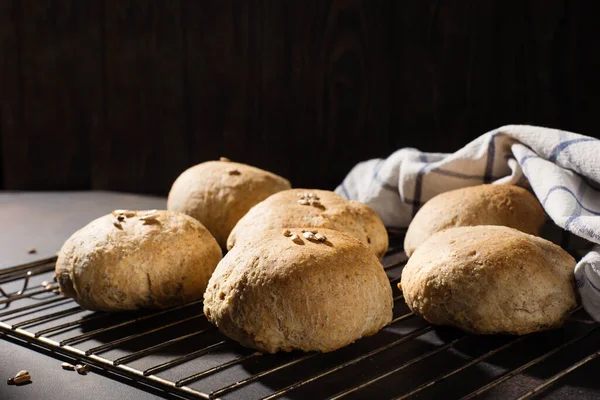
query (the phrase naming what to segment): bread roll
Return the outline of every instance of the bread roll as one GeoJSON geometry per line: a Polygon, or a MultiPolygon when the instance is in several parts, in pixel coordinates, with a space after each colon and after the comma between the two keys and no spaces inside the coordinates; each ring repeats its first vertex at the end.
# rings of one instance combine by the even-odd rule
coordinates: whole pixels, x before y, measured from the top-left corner
{"type": "Polygon", "coordinates": [[[251,207],[273,194],[291,187],[289,181],[275,174],[248,165],[227,161],[211,161],[199,164],[184,171],[175,181],[168,196],[167,209],[171,211],[181,212],[197,219],[212,233],[221,247],[225,248],[228,235],[240,218],[246,214],[251,207]]]}
{"type": "Polygon", "coordinates": [[[529,234],[538,235],[546,219],[545,213],[536,197],[526,190],[517,186],[501,184],[488,184],[464,188],[442,193],[429,200],[417,213],[409,225],[404,244],[405,251],[409,257],[416,248],[436,232],[449,228],[463,226],[490,225],[508,226],[529,234]]]}
{"type": "Polygon", "coordinates": [[[227,242],[227,248],[231,249],[236,243],[249,237],[254,237],[269,229],[300,228],[321,228],[337,230],[348,234],[358,239],[369,246],[379,259],[384,256],[388,248],[388,237],[386,229],[376,212],[366,205],[356,201],[349,201],[331,191],[319,190],[293,189],[280,192],[253,207],[238,223],[232,231],[227,242]]]}
{"type": "Polygon", "coordinates": [[[477,226],[453,228],[434,234],[416,250],[403,270],[401,284],[405,300],[412,310],[434,324],[455,326],[469,332],[484,334],[514,334],[519,335],[559,327],[576,305],[573,271],[575,260],[561,248],[546,240],[511,228],[498,226],[477,226]]]}
{"type": "Polygon", "coordinates": [[[295,350],[328,352],[347,345],[362,337],[374,334],[391,321],[393,304],[391,287],[382,266],[369,248],[355,238],[337,231],[319,229],[315,238],[299,229],[264,231],[235,246],[220,262],[211,279],[204,297],[204,313],[224,334],[246,346],[270,353],[295,350]]]}
{"type": "Polygon", "coordinates": [[[93,221],[72,235],[61,248],[56,265],[56,276],[61,289],[66,296],[71,297],[84,308],[91,310],[113,311],[143,309],[161,309],[187,303],[201,298],[211,275],[222,256],[222,252],[215,240],[201,223],[186,215],[167,211],[117,211],[93,221]]]}

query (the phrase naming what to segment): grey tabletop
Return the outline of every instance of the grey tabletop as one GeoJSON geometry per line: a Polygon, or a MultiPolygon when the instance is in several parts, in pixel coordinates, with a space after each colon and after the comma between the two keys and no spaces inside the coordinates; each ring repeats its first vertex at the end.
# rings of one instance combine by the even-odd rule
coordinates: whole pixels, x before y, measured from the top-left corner
{"type": "MultiPolygon", "coordinates": [[[[94,219],[116,209],[165,209],[167,199],[156,197],[94,191],[91,192],[0,192],[0,269],[2,269],[52,256],[57,252],[64,241],[75,231],[94,219]],[[36,253],[29,253],[29,249],[35,249],[36,253]]],[[[130,400],[167,397],[163,394],[111,375],[94,372],[84,376],[62,370],[60,366],[62,360],[44,350],[26,347],[10,338],[0,335],[0,387],[0,400],[16,399],[121,399],[126,398],[130,400]],[[32,383],[24,386],[7,386],[5,379],[22,369],[28,370],[32,376],[32,383]]]]}

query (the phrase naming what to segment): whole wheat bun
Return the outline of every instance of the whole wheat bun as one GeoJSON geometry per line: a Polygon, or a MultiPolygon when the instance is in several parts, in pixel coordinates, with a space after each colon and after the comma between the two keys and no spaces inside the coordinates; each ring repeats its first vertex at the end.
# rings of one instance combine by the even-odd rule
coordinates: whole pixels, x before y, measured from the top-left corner
{"type": "Polygon", "coordinates": [[[273,194],[291,187],[289,181],[273,173],[244,164],[227,161],[210,161],[193,166],[182,173],[173,184],[168,197],[167,209],[189,215],[200,221],[213,235],[221,247],[225,248],[228,235],[240,218],[246,214],[251,207],[273,194]]]}
{"type": "Polygon", "coordinates": [[[388,248],[388,237],[386,229],[376,212],[366,205],[356,201],[349,201],[331,191],[322,190],[292,189],[275,194],[253,207],[237,224],[232,231],[227,242],[227,248],[231,249],[238,243],[249,238],[258,236],[263,232],[270,229],[297,228],[316,228],[330,229],[344,232],[358,239],[370,247],[380,260],[385,254],[388,248]]]}
{"type": "Polygon", "coordinates": [[[337,231],[320,229],[316,232],[325,236],[324,241],[306,239],[301,229],[290,229],[289,233],[281,230],[266,231],[236,245],[221,261],[210,280],[204,299],[204,313],[224,334],[246,346],[268,353],[297,350],[329,352],[349,344],[362,337],[374,334],[391,321],[393,304],[391,287],[382,266],[369,248],[355,238],[337,231]]]}
{"type": "Polygon", "coordinates": [[[433,324],[454,326],[469,332],[481,334],[514,334],[519,335],[559,327],[576,305],[573,272],[575,260],[560,247],[544,239],[511,228],[498,226],[478,226],[453,228],[434,234],[414,252],[402,272],[401,285],[406,302],[411,309],[433,324]]]}
{"type": "Polygon", "coordinates": [[[187,215],[165,211],[132,211],[120,210],[96,219],[72,235],[61,248],[56,265],[57,280],[63,293],[72,298],[84,308],[91,310],[114,311],[142,309],[162,309],[201,299],[211,274],[222,257],[222,252],[216,241],[202,224],[187,215]]]}
{"type": "Polygon", "coordinates": [[[516,186],[504,184],[487,184],[468,187],[442,193],[429,200],[417,213],[409,225],[405,238],[404,245],[405,252],[409,256],[414,252],[416,248],[436,232],[449,228],[462,226],[493,225],[508,226],[529,234],[538,235],[546,219],[546,214],[536,197],[526,190],[516,186]]]}

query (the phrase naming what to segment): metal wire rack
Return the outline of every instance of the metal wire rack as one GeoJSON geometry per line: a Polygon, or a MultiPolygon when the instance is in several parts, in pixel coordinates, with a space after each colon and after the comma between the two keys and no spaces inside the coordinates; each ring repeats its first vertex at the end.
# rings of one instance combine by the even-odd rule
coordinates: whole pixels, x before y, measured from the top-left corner
{"type": "Polygon", "coordinates": [[[527,399],[552,393],[560,398],[586,394],[592,398],[600,393],[600,387],[592,375],[600,354],[599,327],[580,309],[575,310],[562,329],[519,337],[467,335],[453,328],[433,327],[411,313],[396,286],[406,258],[398,249],[393,249],[383,261],[394,291],[395,312],[392,323],[376,335],[362,339],[347,347],[331,353],[293,353],[266,355],[244,348],[220,334],[205,318],[199,301],[160,312],[112,314],[86,311],[58,292],[52,282],[55,258],[8,269],[0,275],[0,332],[92,365],[158,388],[178,397],[211,399],[224,398],[326,398],[330,399],[383,398],[398,399],[415,398],[464,398],[486,397],[527,399]]]}

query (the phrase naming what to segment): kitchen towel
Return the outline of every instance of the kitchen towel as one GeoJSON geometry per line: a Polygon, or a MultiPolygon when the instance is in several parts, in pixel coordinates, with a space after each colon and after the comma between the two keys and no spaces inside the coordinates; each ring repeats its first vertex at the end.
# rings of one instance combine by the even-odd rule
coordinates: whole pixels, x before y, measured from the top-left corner
{"type": "Polygon", "coordinates": [[[345,198],[364,202],[377,211],[386,226],[398,228],[407,227],[414,215],[425,202],[442,192],[484,183],[508,183],[531,188],[554,223],[563,229],[594,245],[575,267],[575,278],[584,308],[596,321],[600,321],[600,140],[575,133],[541,127],[522,125],[508,125],[486,133],[453,154],[422,152],[412,148],[400,149],[385,159],[374,159],[359,163],[350,172],[336,191],[345,198]]]}

